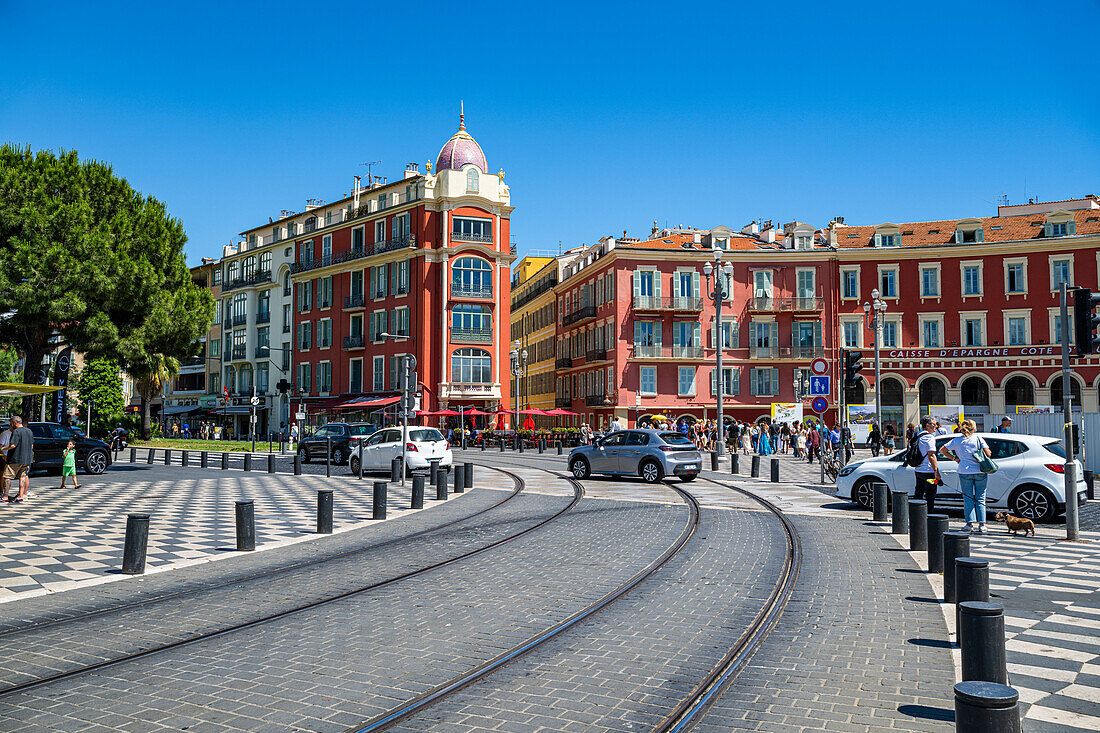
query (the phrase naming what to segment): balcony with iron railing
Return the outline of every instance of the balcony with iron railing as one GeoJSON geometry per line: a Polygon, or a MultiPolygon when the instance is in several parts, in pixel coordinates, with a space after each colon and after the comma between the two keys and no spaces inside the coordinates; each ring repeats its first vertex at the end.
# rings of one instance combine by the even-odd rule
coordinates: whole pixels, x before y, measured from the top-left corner
{"type": "Polygon", "coordinates": [[[601,394],[597,395],[589,395],[585,397],[585,406],[603,406],[610,403],[606,395],[601,394]]]}
{"type": "Polygon", "coordinates": [[[245,359],[247,356],[247,348],[244,346],[234,346],[231,351],[231,359],[236,360],[245,359]]]}
{"type": "Polygon", "coordinates": [[[462,298],[493,299],[493,290],[491,285],[474,286],[451,282],[451,297],[462,298]]]}
{"type": "Polygon", "coordinates": [[[247,314],[242,314],[240,315],[235,315],[228,319],[227,320],[227,325],[231,327],[235,327],[239,326],[246,325],[247,321],[247,314]]]}
{"type": "Polygon", "coordinates": [[[343,338],[343,349],[348,350],[357,349],[365,347],[365,338],[361,335],[356,336],[347,336],[343,338]]]}
{"type": "Polygon", "coordinates": [[[565,396],[565,397],[559,396],[555,398],[555,408],[568,409],[572,407],[572,397],[565,396]]]}
{"type": "Polygon", "coordinates": [[[205,365],[206,360],[205,357],[195,357],[186,359],[180,361],[180,368],[196,367],[205,365]]]}
{"type": "Polygon", "coordinates": [[[491,343],[493,339],[493,335],[491,327],[489,328],[452,328],[451,342],[474,343],[491,343]]]}
{"type": "Polygon", "coordinates": [[[343,308],[346,310],[365,307],[365,295],[361,293],[359,294],[354,294],[349,296],[345,296],[343,308]]]}
{"type": "Polygon", "coordinates": [[[764,296],[749,298],[748,309],[753,312],[818,312],[823,309],[824,299],[820,297],[771,297],[764,296]]]}
{"type": "Polygon", "coordinates": [[[642,358],[646,359],[655,358],[694,359],[703,359],[703,346],[689,346],[675,345],[671,346],[657,345],[650,346],[636,345],[633,348],[633,357],[637,359],[642,358]]]}
{"type": "Polygon", "coordinates": [[[591,318],[596,318],[596,306],[592,305],[585,305],[573,311],[562,318],[562,326],[569,326],[591,318]]]}
{"type": "Polygon", "coordinates": [[[292,288],[288,286],[284,286],[283,291],[283,297],[287,297],[291,296],[292,292],[292,288]]]}
{"type": "Polygon", "coordinates": [[[254,348],[254,358],[259,359],[263,359],[268,358],[271,354],[271,348],[267,345],[261,345],[254,348]]]}
{"type": "Polygon", "coordinates": [[[256,324],[265,324],[270,322],[270,312],[259,312],[256,317],[256,324]]]}
{"type": "Polygon", "coordinates": [[[270,282],[272,278],[272,274],[270,270],[261,270],[253,272],[250,276],[244,276],[225,281],[222,285],[222,292],[233,289],[263,283],[270,282]]]}
{"type": "Polygon", "coordinates": [[[512,310],[518,309],[525,305],[532,300],[554,287],[558,281],[556,275],[542,280],[539,284],[527,290],[512,300],[512,310]]]}
{"type": "Polygon", "coordinates": [[[637,295],[632,297],[632,309],[638,311],[696,312],[701,312],[703,308],[703,299],[699,297],[663,296],[645,296],[637,295]]]}
{"type": "Polygon", "coordinates": [[[602,348],[588,350],[586,353],[586,362],[592,362],[603,361],[607,359],[607,349],[602,348]]]}
{"type": "Polygon", "coordinates": [[[282,328],[282,332],[285,333],[290,333],[291,331],[291,325],[288,323],[284,323],[282,328]]]}
{"type": "Polygon", "coordinates": [[[295,274],[355,260],[386,252],[407,248],[415,247],[416,243],[415,235],[408,236],[367,244],[360,247],[354,247],[347,251],[293,263],[290,267],[291,274],[295,274]]]}
{"type": "Polygon", "coordinates": [[[479,234],[456,232],[451,231],[451,241],[457,241],[492,244],[494,240],[491,234],[487,235],[479,234]]]}
{"type": "Polygon", "coordinates": [[[749,350],[749,359],[791,359],[808,360],[824,357],[825,353],[824,347],[818,346],[772,347],[762,347],[750,343],[749,350]]]}
{"type": "Polygon", "coordinates": [[[564,356],[566,357],[558,357],[555,361],[555,368],[560,369],[567,369],[572,367],[572,357],[564,356]]]}

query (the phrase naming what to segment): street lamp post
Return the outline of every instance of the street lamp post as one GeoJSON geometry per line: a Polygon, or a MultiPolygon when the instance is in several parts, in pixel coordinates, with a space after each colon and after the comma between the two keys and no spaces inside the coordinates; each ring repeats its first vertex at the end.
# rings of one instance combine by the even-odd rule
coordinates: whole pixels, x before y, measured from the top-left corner
{"type": "MultiPolygon", "coordinates": [[[[886,302],[880,298],[880,293],[877,288],[872,290],[872,303],[863,302],[863,308],[865,315],[865,327],[874,333],[875,389],[876,423],[882,430],[880,376],[880,353],[881,335],[887,308],[886,302]],[[873,308],[874,314],[870,314],[873,308]]],[[[840,389],[845,389],[843,384],[840,389]]]]}
{"type": "Polygon", "coordinates": [[[723,301],[730,296],[733,267],[729,261],[721,265],[721,250],[715,248],[714,253],[715,264],[705,263],[703,270],[707,285],[707,296],[712,299],[715,305],[715,323],[714,330],[716,358],[715,387],[717,398],[717,419],[716,454],[720,456],[725,453],[724,434],[723,401],[724,384],[723,373],[723,339],[721,315],[723,301]],[[712,290],[711,279],[714,274],[714,284],[712,290]]]}
{"type": "Polygon", "coordinates": [[[514,382],[514,389],[513,396],[515,406],[517,439],[518,441],[519,417],[519,378],[525,374],[528,356],[528,350],[520,348],[520,341],[517,339],[513,344],[510,354],[511,372],[514,382]]]}
{"type": "MultiPolygon", "coordinates": [[[[270,358],[272,351],[279,351],[285,353],[293,353],[292,349],[284,347],[272,347],[268,344],[260,347],[260,349],[266,349],[266,354],[268,357],[268,363],[277,368],[284,377],[288,376],[289,369],[273,362],[270,358]]],[[[281,421],[282,409],[285,401],[288,408],[288,426],[291,419],[290,410],[289,398],[280,391],[279,417],[281,421]]],[[[268,431],[270,435],[271,425],[270,408],[268,411],[268,431]]],[[[282,432],[280,428],[280,454],[283,450],[282,432]]],[[[253,383],[255,392],[255,377],[253,383]]],[[[301,426],[299,428],[301,432],[301,426]]]]}

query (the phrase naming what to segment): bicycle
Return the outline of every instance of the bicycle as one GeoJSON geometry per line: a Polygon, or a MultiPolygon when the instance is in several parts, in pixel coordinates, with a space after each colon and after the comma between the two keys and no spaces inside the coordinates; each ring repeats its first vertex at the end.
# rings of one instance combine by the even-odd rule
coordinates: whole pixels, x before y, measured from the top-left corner
{"type": "Polygon", "coordinates": [[[835,483],[839,474],[841,468],[837,453],[831,449],[821,451],[820,456],[821,462],[824,468],[824,472],[829,481],[835,483]]]}

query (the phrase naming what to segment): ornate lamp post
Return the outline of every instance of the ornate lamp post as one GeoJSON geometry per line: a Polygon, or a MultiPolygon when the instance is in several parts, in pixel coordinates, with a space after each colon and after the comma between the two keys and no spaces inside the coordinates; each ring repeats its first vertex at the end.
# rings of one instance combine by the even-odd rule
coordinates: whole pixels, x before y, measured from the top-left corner
{"type": "Polygon", "coordinates": [[[715,248],[714,253],[715,264],[705,263],[703,273],[706,280],[707,297],[711,298],[715,305],[715,331],[716,361],[715,384],[717,396],[717,410],[718,432],[716,443],[716,452],[719,456],[725,453],[723,410],[724,377],[723,372],[723,337],[721,315],[723,301],[730,297],[733,266],[729,261],[721,265],[721,250],[715,248]],[[712,273],[714,277],[714,284],[712,290],[711,283],[712,273]]]}
{"type": "Polygon", "coordinates": [[[881,299],[879,290],[875,288],[871,292],[872,303],[863,302],[863,308],[865,315],[865,327],[874,333],[875,387],[876,424],[882,429],[880,377],[880,351],[881,335],[887,308],[886,302],[881,299]],[[872,307],[874,311],[872,316],[872,307]]]}
{"type": "Polygon", "coordinates": [[[514,390],[513,394],[516,417],[516,424],[515,428],[518,432],[519,426],[519,378],[525,374],[527,365],[528,353],[526,349],[521,349],[519,340],[518,339],[513,343],[513,347],[510,352],[511,371],[514,381],[514,390]]]}

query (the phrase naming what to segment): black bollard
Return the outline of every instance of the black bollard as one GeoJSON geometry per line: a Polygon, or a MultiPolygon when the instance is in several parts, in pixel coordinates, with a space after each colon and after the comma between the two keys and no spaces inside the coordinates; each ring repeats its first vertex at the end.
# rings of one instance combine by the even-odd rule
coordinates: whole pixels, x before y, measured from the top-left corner
{"type": "Polygon", "coordinates": [[[882,523],[887,522],[889,498],[889,488],[888,484],[882,483],[874,483],[872,486],[872,503],[873,521],[882,523]]]}
{"type": "Polygon", "coordinates": [[[739,474],[739,455],[735,452],[731,452],[731,474],[739,474]]]}
{"type": "Polygon", "coordinates": [[[465,479],[465,472],[461,466],[456,465],[454,468],[453,493],[458,494],[463,493],[465,489],[464,485],[465,479]]]}
{"type": "Polygon", "coordinates": [[[171,465],[171,449],[165,449],[164,454],[164,465],[171,465]]]}
{"type": "Polygon", "coordinates": [[[718,465],[718,455],[716,451],[710,451],[710,469],[715,472],[719,470],[718,465]]]}
{"type": "Polygon", "coordinates": [[[975,680],[1008,684],[1003,606],[999,604],[968,601],[958,604],[960,624],[957,630],[957,638],[961,653],[961,680],[966,681],[975,680]]]}
{"type": "Polygon", "coordinates": [[[268,465],[267,469],[269,474],[272,474],[276,472],[275,463],[275,455],[272,453],[268,453],[268,465]]]}
{"type": "Polygon", "coordinates": [[[943,537],[949,527],[949,519],[947,515],[941,514],[929,514],[927,518],[928,573],[943,573],[943,537]]]}
{"type": "Polygon", "coordinates": [[[959,629],[960,619],[958,604],[969,601],[989,602],[989,586],[988,561],[983,559],[971,557],[957,557],[955,563],[956,629],[959,629]]]}
{"type": "Polygon", "coordinates": [[[519,454],[524,452],[524,447],[522,439],[519,439],[517,435],[517,440],[518,450],[519,454]]]}
{"type": "Polygon", "coordinates": [[[204,469],[208,467],[208,451],[200,451],[200,467],[204,469]]]}
{"type": "Polygon", "coordinates": [[[317,490],[317,506],[316,529],[317,533],[328,534],[333,533],[333,490],[329,489],[317,490]]]}
{"type": "Polygon", "coordinates": [[[358,456],[357,479],[362,480],[363,476],[364,466],[363,453],[361,449],[358,456]]]}
{"type": "Polygon", "coordinates": [[[401,470],[403,466],[403,462],[400,457],[396,457],[391,460],[391,468],[390,481],[395,483],[401,481],[401,470]]]}
{"type": "Polygon", "coordinates": [[[779,478],[780,468],[778,459],[770,459],[770,481],[773,483],[779,483],[779,478]]]}
{"type": "Polygon", "coordinates": [[[505,441],[503,436],[501,436],[499,442],[499,448],[500,452],[504,452],[505,450],[505,441]]]}
{"type": "Polygon", "coordinates": [[[182,461],[181,465],[185,467],[189,466],[189,451],[183,450],[181,454],[181,461],[182,461]]]}
{"type": "Polygon", "coordinates": [[[412,479],[411,506],[412,509],[422,509],[424,502],[424,489],[425,477],[422,475],[414,475],[412,479]]]}
{"type": "Polygon", "coordinates": [[[229,470],[229,453],[221,453],[221,470],[229,470]]]}
{"type": "Polygon", "coordinates": [[[135,463],[136,459],[136,448],[131,447],[129,455],[129,463],[135,463]]]}
{"type": "Polygon", "coordinates": [[[147,464],[152,464],[154,460],[155,449],[149,448],[147,451],[147,464]]]}
{"type": "Polygon", "coordinates": [[[245,453],[243,459],[243,470],[247,472],[251,472],[252,458],[252,453],[245,453]]]}
{"type": "Polygon", "coordinates": [[[760,456],[758,455],[751,456],[751,461],[750,476],[753,478],[758,478],[760,470],[760,456]]]}
{"type": "Polygon", "coordinates": [[[254,511],[254,500],[235,501],[236,537],[237,551],[251,551],[255,550],[256,541],[254,511]]]}
{"type": "Polygon", "coordinates": [[[445,471],[437,471],[435,475],[436,500],[446,500],[448,491],[447,486],[447,475],[445,471]]]}
{"type": "Polygon", "coordinates": [[[481,453],[486,451],[486,439],[483,435],[479,441],[481,453]]]}
{"type": "Polygon", "coordinates": [[[1090,470],[1083,470],[1083,478],[1086,484],[1086,496],[1087,500],[1094,500],[1094,472],[1090,470]]]}
{"type": "Polygon", "coordinates": [[[970,535],[966,533],[957,532],[946,532],[943,536],[943,563],[944,583],[943,600],[947,603],[956,603],[956,576],[954,569],[957,558],[970,556],[970,535]]]}
{"type": "Polygon", "coordinates": [[[141,574],[145,572],[150,516],[146,514],[131,514],[127,516],[122,572],[126,574],[141,574]]]}
{"type": "Polygon", "coordinates": [[[293,463],[293,471],[294,475],[302,475],[302,457],[300,452],[296,452],[294,456],[293,463]]]}
{"type": "Polygon", "coordinates": [[[910,546],[910,551],[927,551],[928,546],[927,521],[927,502],[923,500],[908,500],[908,511],[910,546]]]}
{"type": "Polygon", "coordinates": [[[377,520],[385,520],[387,515],[387,483],[383,481],[374,481],[373,486],[372,515],[372,519],[377,520]]]}
{"type": "Polygon", "coordinates": [[[1014,688],[994,682],[978,681],[964,681],[954,685],[955,730],[960,733],[1022,733],[1022,726],[1018,701],[1018,693],[1014,688]]]}
{"type": "Polygon", "coordinates": [[[474,486],[474,465],[467,461],[464,465],[464,479],[463,483],[465,489],[472,489],[474,486]]]}
{"type": "Polygon", "coordinates": [[[331,477],[331,464],[332,454],[331,437],[326,437],[326,477],[331,477]]]}
{"type": "Polygon", "coordinates": [[[908,533],[908,493],[904,491],[893,491],[891,494],[891,506],[892,534],[904,534],[908,533]]]}
{"type": "Polygon", "coordinates": [[[429,460],[429,482],[434,485],[436,483],[437,475],[439,471],[439,467],[440,459],[434,458],[429,460]]]}
{"type": "Polygon", "coordinates": [[[538,452],[540,455],[544,453],[544,444],[543,442],[540,438],[537,442],[538,448],[538,452]]]}
{"type": "Polygon", "coordinates": [[[563,453],[563,448],[562,443],[559,439],[557,442],[557,455],[562,455],[563,453]]]}

